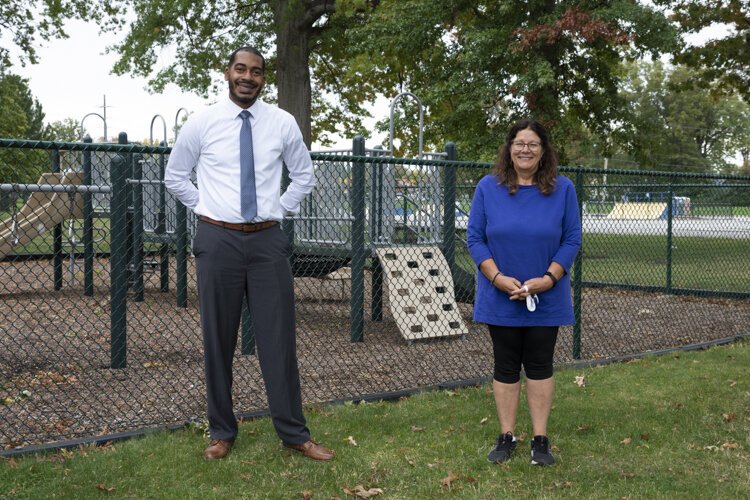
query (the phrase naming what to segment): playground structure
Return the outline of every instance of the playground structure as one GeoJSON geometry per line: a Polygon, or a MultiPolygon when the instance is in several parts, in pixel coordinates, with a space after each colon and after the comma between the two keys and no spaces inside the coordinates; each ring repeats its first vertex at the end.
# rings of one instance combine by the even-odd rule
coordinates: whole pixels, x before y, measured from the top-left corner
{"type": "MultiPolygon", "coordinates": [[[[383,287],[387,283],[377,249],[386,246],[430,247],[434,253],[445,252],[445,265],[455,273],[444,274],[440,289],[450,288],[450,295],[455,298],[454,287],[463,287],[462,297],[473,296],[474,277],[460,270],[453,261],[455,245],[455,171],[425,158],[455,159],[455,148],[449,144],[444,153],[424,153],[421,149],[421,102],[417,100],[420,111],[420,158],[409,167],[417,180],[415,186],[398,186],[395,163],[389,160],[391,152],[380,148],[366,149],[362,138],[356,138],[351,151],[314,154],[317,189],[304,202],[299,216],[283,222],[282,227],[293,243],[292,266],[294,276],[322,278],[345,268],[344,276],[351,276],[351,341],[362,341],[365,269],[372,273],[372,319],[382,321],[383,287]],[[443,196],[446,182],[453,183],[452,196],[443,196]]],[[[196,217],[166,192],[163,182],[167,151],[164,147],[132,147],[123,132],[116,147],[70,148],[78,166],[70,173],[55,172],[43,175],[38,185],[3,185],[3,191],[32,193],[24,207],[3,224],[2,247],[4,257],[42,232],[66,223],[84,229],[80,240],[67,239],[72,248],[82,242],[84,249],[83,271],[85,294],[92,295],[94,239],[91,233],[94,219],[99,218],[109,222],[109,251],[111,274],[113,352],[124,350],[124,308],[114,307],[117,301],[144,301],[144,270],[160,270],[160,291],[169,291],[170,258],[175,258],[177,307],[187,307],[187,275],[188,247],[197,223],[196,217]],[[43,214],[36,225],[25,216],[36,208],[43,214]],[[105,151],[99,162],[92,162],[92,150],[105,151]]],[[[402,332],[407,340],[435,336],[407,334],[408,326],[402,332]]],[[[112,366],[125,366],[125,356],[116,359],[113,354],[112,366]]],[[[249,318],[243,318],[243,333],[251,329],[249,318]]],[[[75,252],[70,250],[72,284],[75,252]]],[[[55,258],[62,260],[61,252],[57,249],[55,258]]],[[[451,335],[464,330],[452,328],[451,335]]]]}
{"type": "Polygon", "coordinates": [[[685,217],[691,215],[691,201],[689,197],[671,195],[663,192],[630,192],[622,195],[621,201],[615,202],[612,209],[607,215],[607,219],[666,220],[669,216],[670,205],[672,217],[685,217]]]}
{"type": "Polygon", "coordinates": [[[42,186],[48,186],[50,190],[33,192],[22,208],[14,213],[12,217],[0,223],[0,259],[12,252],[14,247],[26,245],[38,236],[67,220],[83,218],[82,208],[83,204],[81,196],[73,193],[57,192],[51,190],[56,186],[80,185],[82,180],[80,172],[68,172],[64,174],[56,173],[45,173],[39,179],[37,185],[42,186]]]}

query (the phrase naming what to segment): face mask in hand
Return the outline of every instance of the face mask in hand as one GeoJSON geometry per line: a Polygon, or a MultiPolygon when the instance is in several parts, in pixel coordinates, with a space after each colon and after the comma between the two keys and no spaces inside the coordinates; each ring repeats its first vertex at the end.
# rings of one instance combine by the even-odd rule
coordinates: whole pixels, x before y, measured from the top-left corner
{"type": "Polygon", "coordinates": [[[534,312],[536,310],[536,306],[539,302],[539,298],[535,293],[534,295],[530,295],[526,297],[526,304],[527,308],[530,312],[534,312]]]}

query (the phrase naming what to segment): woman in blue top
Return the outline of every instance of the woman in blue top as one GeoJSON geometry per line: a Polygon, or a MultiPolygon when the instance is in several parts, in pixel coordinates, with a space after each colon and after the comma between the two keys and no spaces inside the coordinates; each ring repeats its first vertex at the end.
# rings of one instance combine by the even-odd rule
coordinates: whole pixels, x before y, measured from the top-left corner
{"type": "Polygon", "coordinates": [[[474,321],[488,324],[494,352],[493,392],[501,430],[495,446],[488,455],[490,462],[508,461],[516,445],[514,433],[521,388],[519,371],[523,368],[527,379],[526,391],[534,438],[531,444],[531,463],[537,465],[554,465],[547,433],[547,424],[554,392],[553,357],[559,326],[574,324],[569,271],[581,244],[581,228],[578,204],[574,186],[570,180],[558,174],[557,156],[544,127],[534,120],[523,120],[513,126],[499,152],[493,173],[482,178],[476,188],[469,216],[467,239],[469,251],[480,272],[474,307],[474,321]]]}

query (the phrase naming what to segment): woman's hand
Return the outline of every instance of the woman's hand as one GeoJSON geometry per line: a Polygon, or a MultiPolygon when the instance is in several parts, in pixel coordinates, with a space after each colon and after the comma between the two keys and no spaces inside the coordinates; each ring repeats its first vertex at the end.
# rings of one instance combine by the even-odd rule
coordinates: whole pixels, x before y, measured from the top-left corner
{"type": "Polygon", "coordinates": [[[508,276],[502,275],[497,277],[494,281],[494,286],[501,291],[509,295],[511,300],[521,300],[514,296],[521,289],[521,285],[520,281],[515,278],[508,276]]]}
{"type": "Polygon", "coordinates": [[[548,290],[554,286],[554,282],[548,276],[538,278],[534,278],[527,280],[515,290],[511,292],[511,300],[525,300],[527,296],[542,293],[548,290]]]}

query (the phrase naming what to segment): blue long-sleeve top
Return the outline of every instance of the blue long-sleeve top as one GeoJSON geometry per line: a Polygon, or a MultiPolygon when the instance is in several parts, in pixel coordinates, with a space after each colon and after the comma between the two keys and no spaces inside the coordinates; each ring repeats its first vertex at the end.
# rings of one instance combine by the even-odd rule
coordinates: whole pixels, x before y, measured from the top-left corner
{"type": "Polygon", "coordinates": [[[515,194],[511,195],[507,187],[500,184],[496,175],[487,175],[477,184],[469,216],[467,234],[467,243],[470,255],[477,266],[486,259],[492,258],[504,275],[516,278],[522,283],[527,279],[544,276],[553,260],[567,271],[556,285],[545,292],[538,294],[539,302],[534,312],[528,311],[525,300],[511,301],[508,295],[492,285],[482,273],[478,271],[474,310],[474,321],[501,326],[555,326],[575,324],[572,302],[569,271],[581,246],[581,226],[578,203],[573,183],[565,176],[558,176],[555,190],[549,195],[543,195],[536,185],[520,186],[515,194]]]}

